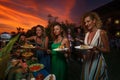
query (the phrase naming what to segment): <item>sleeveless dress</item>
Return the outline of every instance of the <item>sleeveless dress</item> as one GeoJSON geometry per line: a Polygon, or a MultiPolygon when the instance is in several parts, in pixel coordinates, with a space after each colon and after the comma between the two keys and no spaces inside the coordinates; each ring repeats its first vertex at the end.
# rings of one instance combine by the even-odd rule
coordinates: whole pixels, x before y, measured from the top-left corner
{"type": "MultiPolygon", "coordinates": [[[[85,61],[84,61],[83,65],[82,74],[81,78],[82,76],[82,80],[108,80],[107,71],[105,60],[102,53],[100,52],[97,54],[95,54],[91,57],[85,61]]],[[[100,34],[100,29],[98,29],[95,34],[93,38],[93,39],[89,45],[92,46],[97,46],[102,47],[102,44],[100,34]]],[[[88,39],[89,32],[88,32],[85,37],[84,43],[87,45],[88,45],[87,39],[88,39]]]]}
{"type": "MultiPolygon", "coordinates": [[[[46,53],[48,52],[40,50],[36,50],[36,55],[35,55],[37,58],[39,63],[44,64],[45,67],[48,72],[50,72],[50,55],[46,53]]],[[[43,48],[45,47],[45,40],[46,39],[42,38],[42,43],[40,44],[36,43],[36,46],[39,46],[43,48]]],[[[36,39],[37,41],[37,38],[36,39]]]]}
{"type": "Polygon", "coordinates": [[[65,54],[57,51],[54,51],[53,49],[58,48],[61,44],[61,42],[58,43],[53,43],[51,47],[52,48],[52,58],[51,62],[52,60],[51,64],[52,62],[51,66],[52,70],[51,68],[51,73],[54,74],[55,74],[56,78],[56,80],[68,80],[66,79],[66,75],[67,69],[66,71],[67,65],[66,60],[64,55],[65,54]]]}

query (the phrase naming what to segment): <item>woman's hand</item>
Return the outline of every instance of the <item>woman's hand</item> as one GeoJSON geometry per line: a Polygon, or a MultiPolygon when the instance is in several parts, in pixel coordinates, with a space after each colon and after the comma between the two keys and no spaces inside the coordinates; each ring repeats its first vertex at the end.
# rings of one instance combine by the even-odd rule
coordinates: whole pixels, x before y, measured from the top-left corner
{"type": "Polygon", "coordinates": [[[98,49],[96,48],[98,47],[93,47],[93,48],[86,51],[87,54],[83,55],[83,59],[86,60],[91,59],[94,55],[98,55],[99,53],[98,49]]]}
{"type": "Polygon", "coordinates": [[[86,53],[88,54],[83,55],[83,59],[85,60],[89,59],[92,55],[92,51],[91,50],[87,50],[86,53]]]}
{"type": "Polygon", "coordinates": [[[39,46],[36,46],[36,49],[40,50],[45,51],[46,49],[39,46]]]}
{"type": "Polygon", "coordinates": [[[77,41],[79,41],[79,39],[77,38],[74,39],[77,41]]]}
{"type": "Polygon", "coordinates": [[[92,49],[95,54],[98,54],[100,49],[98,48],[100,47],[94,46],[93,49],[92,49]]]}
{"type": "Polygon", "coordinates": [[[66,52],[64,55],[67,59],[69,56],[66,52]]]}
{"type": "Polygon", "coordinates": [[[51,54],[51,50],[48,49],[47,52],[47,54],[51,54]]]}

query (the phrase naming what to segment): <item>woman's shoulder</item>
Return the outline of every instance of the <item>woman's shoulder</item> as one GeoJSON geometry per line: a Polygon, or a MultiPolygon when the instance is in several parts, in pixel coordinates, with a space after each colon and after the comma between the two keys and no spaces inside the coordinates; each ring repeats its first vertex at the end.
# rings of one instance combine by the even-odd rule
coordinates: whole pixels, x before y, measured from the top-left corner
{"type": "Polygon", "coordinates": [[[106,31],[104,30],[100,30],[100,34],[102,35],[105,35],[106,33],[106,31]]]}
{"type": "Polygon", "coordinates": [[[65,42],[69,41],[67,37],[64,37],[63,40],[65,42]]]}
{"type": "Polygon", "coordinates": [[[44,39],[42,40],[48,40],[49,39],[48,36],[46,36],[42,38],[44,39]]]}
{"type": "Polygon", "coordinates": [[[45,36],[46,39],[48,39],[48,36],[45,36]]]}

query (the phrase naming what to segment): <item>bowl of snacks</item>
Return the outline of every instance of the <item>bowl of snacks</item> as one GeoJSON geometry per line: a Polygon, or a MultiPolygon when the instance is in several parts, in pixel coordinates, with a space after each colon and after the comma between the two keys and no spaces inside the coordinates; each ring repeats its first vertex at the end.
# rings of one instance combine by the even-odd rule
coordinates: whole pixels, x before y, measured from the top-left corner
{"type": "Polygon", "coordinates": [[[23,54],[22,52],[22,57],[26,58],[27,59],[33,56],[33,53],[31,52],[24,52],[23,54]]]}
{"type": "Polygon", "coordinates": [[[35,63],[36,64],[31,64],[29,67],[29,68],[31,72],[35,72],[40,70],[44,68],[44,65],[43,64],[35,63]]]}

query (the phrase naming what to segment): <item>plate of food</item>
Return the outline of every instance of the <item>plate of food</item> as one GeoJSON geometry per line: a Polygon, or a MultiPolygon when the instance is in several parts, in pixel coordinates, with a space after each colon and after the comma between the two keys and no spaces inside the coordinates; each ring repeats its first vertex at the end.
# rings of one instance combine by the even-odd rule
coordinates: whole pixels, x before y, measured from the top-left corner
{"type": "Polygon", "coordinates": [[[25,48],[34,48],[36,47],[31,44],[28,44],[26,43],[22,46],[20,47],[25,48]]]}
{"type": "Polygon", "coordinates": [[[79,49],[83,50],[92,49],[94,47],[86,45],[81,45],[79,46],[75,46],[76,49],[79,49]]]}
{"type": "Polygon", "coordinates": [[[57,48],[52,50],[57,51],[67,51],[69,49],[67,48],[66,48],[62,45],[57,48]]]}
{"type": "Polygon", "coordinates": [[[57,48],[52,50],[56,51],[67,51],[69,49],[67,48],[57,48]]]}
{"type": "Polygon", "coordinates": [[[29,67],[30,71],[35,72],[40,70],[44,68],[44,65],[42,64],[37,63],[35,64],[31,64],[29,67]]]}
{"type": "Polygon", "coordinates": [[[32,52],[24,52],[26,53],[22,53],[22,56],[26,58],[28,58],[34,55],[33,54],[32,52]]]}

